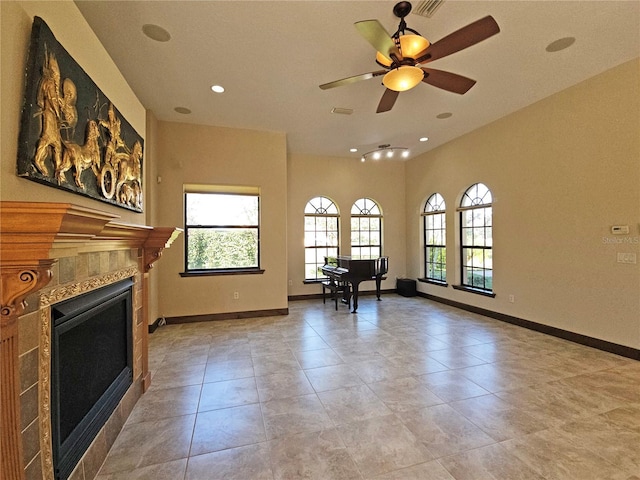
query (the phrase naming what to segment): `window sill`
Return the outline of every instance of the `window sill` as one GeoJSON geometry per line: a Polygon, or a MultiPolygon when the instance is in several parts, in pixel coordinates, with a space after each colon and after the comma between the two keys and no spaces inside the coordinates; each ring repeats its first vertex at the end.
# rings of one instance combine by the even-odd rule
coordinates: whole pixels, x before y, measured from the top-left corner
{"type": "Polygon", "coordinates": [[[212,276],[235,275],[262,274],[266,271],[264,269],[252,268],[248,268],[246,269],[228,269],[206,270],[194,270],[178,273],[182,277],[189,277],[212,276]]]}
{"type": "Polygon", "coordinates": [[[461,285],[451,285],[454,289],[463,291],[493,298],[497,295],[491,291],[479,289],[461,285]]]}
{"type": "Polygon", "coordinates": [[[431,279],[425,278],[418,278],[418,280],[419,282],[431,284],[444,287],[448,287],[448,283],[431,279]]]}

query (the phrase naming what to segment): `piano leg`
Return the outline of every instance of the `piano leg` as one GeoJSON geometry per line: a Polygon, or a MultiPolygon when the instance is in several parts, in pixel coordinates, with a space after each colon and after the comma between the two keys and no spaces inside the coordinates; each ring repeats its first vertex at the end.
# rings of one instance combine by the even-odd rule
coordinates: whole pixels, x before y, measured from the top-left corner
{"type": "Polygon", "coordinates": [[[353,299],[353,309],[352,313],[356,313],[358,307],[358,303],[359,283],[361,282],[354,282],[352,285],[353,291],[353,295],[352,293],[353,299]]]}
{"type": "Polygon", "coordinates": [[[377,300],[379,301],[381,300],[380,296],[381,292],[381,282],[382,280],[381,275],[377,275],[375,280],[376,284],[376,292],[377,300]]]}
{"type": "Polygon", "coordinates": [[[352,307],[351,306],[351,290],[350,283],[348,282],[343,282],[343,284],[342,293],[343,293],[341,301],[344,304],[348,305],[348,308],[352,307]]]}

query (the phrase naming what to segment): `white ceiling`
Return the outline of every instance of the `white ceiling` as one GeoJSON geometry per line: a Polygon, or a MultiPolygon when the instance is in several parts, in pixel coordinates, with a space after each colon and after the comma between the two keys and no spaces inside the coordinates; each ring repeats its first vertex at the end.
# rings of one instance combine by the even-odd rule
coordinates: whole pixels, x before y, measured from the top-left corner
{"type": "Polygon", "coordinates": [[[380,68],[374,63],[375,50],[360,36],[352,24],[358,20],[377,19],[393,34],[399,21],[392,12],[395,1],[131,1],[75,1],[79,8],[144,106],[161,120],[270,131],[286,132],[288,152],[359,158],[359,154],[386,143],[410,148],[413,157],[561,90],[640,55],[640,1],[479,1],[447,0],[431,19],[411,13],[406,19],[407,25],[433,42],[486,15],[494,16],[502,32],[472,47],[428,64],[434,68],[454,72],[477,80],[477,84],[465,95],[456,95],[423,83],[408,92],[402,92],[390,113],[374,113],[384,89],[380,77],[324,91],[318,85],[380,68]],[[149,39],[140,31],[144,24],[157,24],[171,33],[171,40],[163,44],[149,39]],[[571,48],[550,54],[544,50],[548,43],[568,35],[577,38],[571,48]],[[355,110],[351,116],[329,113],[334,106],[355,110]],[[224,85],[226,93],[214,95],[209,87],[214,84],[224,85]],[[185,107],[193,111],[188,116],[174,112],[174,107],[185,107]],[[446,111],[454,114],[448,119],[435,118],[446,111]],[[419,143],[418,138],[428,136],[430,141],[419,143]],[[360,153],[348,152],[354,146],[360,153]]]}

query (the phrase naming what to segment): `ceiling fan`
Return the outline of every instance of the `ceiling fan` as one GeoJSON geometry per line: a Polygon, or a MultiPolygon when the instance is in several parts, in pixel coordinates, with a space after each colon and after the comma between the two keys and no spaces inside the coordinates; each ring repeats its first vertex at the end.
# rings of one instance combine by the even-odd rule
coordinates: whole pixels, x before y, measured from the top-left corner
{"type": "Polygon", "coordinates": [[[383,69],[346,78],[320,85],[323,90],[346,85],[384,75],[382,82],[386,88],[375,113],[385,112],[391,110],[400,92],[411,89],[421,82],[458,94],[465,94],[477,81],[453,73],[420,66],[454,53],[476,44],[498,33],[500,29],[493,17],[487,16],[460,29],[432,44],[413,29],[407,27],[404,19],[410,12],[413,6],[407,0],[394,5],[393,12],[400,20],[398,30],[391,36],[377,20],[367,20],[356,22],[354,25],[362,37],[366,40],[377,50],[376,61],[383,69]]]}

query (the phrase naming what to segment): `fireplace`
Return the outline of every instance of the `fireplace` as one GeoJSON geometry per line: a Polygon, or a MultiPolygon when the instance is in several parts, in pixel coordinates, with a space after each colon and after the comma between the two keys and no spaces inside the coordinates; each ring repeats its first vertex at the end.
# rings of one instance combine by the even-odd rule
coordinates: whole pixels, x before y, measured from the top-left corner
{"type": "MultiPolygon", "coordinates": [[[[0,478],[50,480],[61,478],[67,465],[77,463],[69,478],[76,480],[92,480],[139,397],[150,385],[147,351],[149,288],[149,270],[182,231],[177,228],[126,224],[118,222],[118,215],[68,203],[12,202],[0,201],[0,298],[0,452],[0,478]],[[93,379],[106,393],[105,402],[126,392],[111,414],[112,406],[97,407],[107,419],[80,460],[65,459],[64,454],[72,444],[76,445],[85,435],[75,433],[84,422],[89,423],[87,437],[100,421],[86,422],[84,412],[93,408],[84,396],[68,402],[64,388],[66,378],[67,385],[88,384],[82,373],[63,367],[58,379],[52,378],[52,362],[77,364],[102,362],[100,341],[97,346],[75,338],[85,333],[69,313],[84,315],[75,300],[86,294],[101,291],[103,287],[120,289],[123,280],[126,311],[132,311],[125,322],[126,336],[108,348],[109,352],[120,351],[114,367],[106,368],[103,363],[96,376],[115,377],[113,382],[100,378],[93,379]],[[52,359],[54,343],[59,347],[68,344],[85,346],[52,359]],[[71,419],[66,421],[65,407],[72,412],[71,419]],[[52,390],[52,381],[59,381],[56,391],[52,390]],[[58,430],[54,441],[53,422],[58,430]],[[75,361],[89,355],[89,360],[75,361]],[[53,448],[56,452],[55,473],[53,448]],[[52,408],[57,401],[55,416],[52,408]]],[[[107,330],[119,331],[120,327],[106,321],[107,330]]],[[[96,393],[93,397],[100,406],[104,396],[96,393]]],[[[90,304],[101,304],[102,300],[89,300],[90,304]]],[[[86,335],[91,339],[103,333],[86,335]]],[[[121,292],[113,294],[120,299],[121,292]]]]}
{"type": "Polygon", "coordinates": [[[51,414],[53,461],[56,480],[66,480],[99,431],[111,415],[133,381],[132,296],[133,281],[128,279],[70,299],[52,306],[51,365],[51,414]]]}

